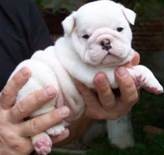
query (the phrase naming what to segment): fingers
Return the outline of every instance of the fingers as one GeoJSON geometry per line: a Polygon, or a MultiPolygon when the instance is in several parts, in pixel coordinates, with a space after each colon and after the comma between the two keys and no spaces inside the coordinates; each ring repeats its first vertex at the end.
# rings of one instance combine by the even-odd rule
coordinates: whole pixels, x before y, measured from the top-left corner
{"type": "Polygon", "coordinates": [[[50,128],[56,124],[60,122],[65,118],[69,116],[70,111],[68,107],[64,106],[64,107],[59,108],[52,111],[43,115],[37,117],[27,121],[23,123],[19,126],[20,134],[23,136],[33,136],[46,130],[50,128]]]}
{"type": "Polygon", "coordinates": [[[28,68],[23,68],[21,69],[8,81],[6,85],[3,89],[0,95],[0,98],[1,106],[6,109],[11,107],[14,103],[18,92],[28,80],[30,76],[31,73],[30,72],[28,68]]]}
{"type": "Polygon", "coordinates": [[[137,102],[138,98],[138,93],[134,82],[131,76],[130,76],[128,72],[124,67],[119,67],[121,68],[116,69],[116,81],[117,79],[119,89],[120,89],[121,95],[120,99],[122,104],[123,104],[123,107],[128,108],[126,109],[130,108],[137,102]]]}
{"type": "Polygon", "coordinates": [[[69,129],[65,129],[60,135],[53,137],[52,138],[53,144],[59,143],[60,142],[67,138],[69,138],[67,137],[71,134],[70,133],[69,129]]]}
{"type": "Polygon", "coordinates": [[[99,101],[96,95],[88,88],[84,85],[78,81],[76,81],[76,85],[83,98],[85,105],[86,103],[86,108],[85,115],[90,118],[95,119],[101,120],[107,117],[107,112],[104,110],[99,102],[99,101]]]}
{"type": "Polygon", "coordinates": [[[140,56],[139,53],[135,52],[134,55],[134,56],[130,62],[124,65],[124,67],[131,67],[139,64],[140,60],[140,56]]]}
{"type": "Polygon", "coordinates": [[[77,87],[77,88],[82,96],[83,99],[86,106],[86,108],[85,115],[89,117],[94,119],[95,118],[100,117],[96,115],[100,114],[102,113],[98,113],[97,110],[97,109],[101,110],[101,107],[99,103],[98,104],[98,100],[94,93],[88,88],[80,82],[79,81],[75,81],[75,83],[77,87]]]}
{"type": "Polygon", "coordinates": [[[49,86],[44,89],[38,90],[30,94],[26,97],[15,104],[9,112],[9,116],[11,121],[13,122],[17,122],[24,119],[25,118],[29,116],[30,116],[31,113],[35,111],[41,107],[46,103],[55,97],[56,93],[56,91],[53,87],[49,86]]]}
{"type": "Polygon", "coordinates": [[[113,93],[108,80],[105,74],[103,73],[98,73],[95,78],[94,81],[95,86],[100,100],[100,104],[101,103],[103,108],[108,111],[110,109],[114,106],[116,102],[115,101],[115,97],[113,93]]]}
{"type": "Polygon", "coordinates": [[[97,100],[92,91],[83,84],[80,82],[79,81],[75,81],[76,86],[82,96],[84,101],[87,106],[90,106],[92,104],[94,106],[96,104],[97,100]]]}
{"type": "Polygon", "coordinates": [[[138,98],[138,93],[134,82],[132,78],[126,69],[122,67],[116,69],[116,80],[118,84],[118,86],[120,90],[121,95],[120,97],[116,96],[115,96],[105,75],[102,73],[97,74],[97,78],[96,76],[94,80],[95,86],[99,97],[99,101],[96,97],[92,91],[82,84],[79,83],[79,87],[78,88],[80,92],[81,93],[87,108],[86,109],[86,115],[91,118],[94,119],[115,119],[123,115],[128,113],[131,109],[133,105],[137,102],[138,98]]]}

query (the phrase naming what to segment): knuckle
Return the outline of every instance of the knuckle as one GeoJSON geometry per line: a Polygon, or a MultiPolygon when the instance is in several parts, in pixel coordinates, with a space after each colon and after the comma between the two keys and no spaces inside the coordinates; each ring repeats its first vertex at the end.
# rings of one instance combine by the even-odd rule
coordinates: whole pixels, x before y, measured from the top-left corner
{"type": "MultiPolygon", "coordinates": [[[[26,97],[26,100],[24,100],[24,104],[26,104],[30,103],[30,105],[35,106],[37,106],[38,108],[39,104],[40,102],[41,104],[41,100],[39,96],[37,95],[36,94],[35,92],[30,94],[26,97]]],[[[22,108],[23,108],[23,107],[22,106],[22,108]]]]}
{"type": "Polygon", "coordinates": [[[25,148],[25,146],[21,143],[17,142],[19,143],[14,144],[11,146],[13,149],[18,151],[26,149],[25,148]]]}
{"type": "Polygon", "coordinates": [[[19,102],[20,103],[16,103],[16,104],[12,109],[11,111],[10,109],[10,116],[11,120],[15,121],[18,120],[22,119],[25,115],[27,111],[28,110],[24,107],[23,103],[19,102]]]}
{"type": "Polygon", "coordinates": [[[1,97],[10,97],[12,94],[7,86],[5,87],[4,87],[1,93],[1,97]]]}
{"type": "Polygon", "coordinates": [[[19,141],[17,139],[17,142],[14,142],[11,146],[12,149],[17,151],[18,152],[22,154],[30,154],[30,153],[32,150],[31,146],[26,142],[22,141],[23,140],[19,141]]]}
{"type": "Polygon", "coordinates": [[[101,92],[102,97],[108,98],[107,97],[111,96],[110,93],[109,89],[105,89],[105,90],[101,92]]]}
{"type": "Polygon", "coordinates": [[[12,84],[16,87],[18,87],[23,84],[24,81],[25,83],[25,79],[19,74],[16,75],[12,77],[14,78],[10,79],[12,80],[12,84]]]}
{"type": "Polygon", "coordinates": [[[27,69],[23,68],[21,69],[17,72],[15,73],[11,80],[12,80],[12,81],[15,86],[19,86],[26,82],[28,79],[30,75],[30,73],[27,69]]]}
{"type": "Polygon", "coordinates": [[[28,70],[26,67],[24,67],[22,68],[17,72],[16,76],[20,77],[21,79],[25,79],[29,78],[30,74],[29,68],[28,70]]]}
{"type": "Polygon", "coordinates": [[[29,99],[30,97],[31,103],[32,101],[34,105],[35,104],[40,105],[41,103],[41,105],[47,102],[51,99],[52,99],[52,97],[47,95],[42,88],[41,90],[37,90],[33,93],[31,93],[29,99]]]}
{"type": "Polygon", "coordinates": [[[48,98],[43,91],[44,90],[40,90],[36,92],[35,92],[33,96],[33,100],[37,103],[43,102],[47,100],[48,98]]]}
{"type": "Polygon", "coordinates": [[[109,93],[109,86],[106,84],[103,85],[99,88],[102,95],[103,93],[104,97],[106,95],[109,93]]]}
{"type": "Polygon", "coordinates": [[[22,81],[22,77],[17,75],[15,75],[15,77],[14,75],[12,79],[11,79],[14,85],[16,86],[20,85],[21,81],[22,81]]]}
{"type": "Polygon", "coordinates": [[[109,111],[115,107],[115,103],[113,102],[109,102],[109,100],[106,100],[102,105],[103,109],[108,112],[109,111]]]}
{"type": "Polygon", "coordinates": [[[54,122],[60,122],[62,119],[61,114],[58,114],[61,112],[57,111],[55,112],[49,112],[47,115],[47,119],[49,124],[53,123],[54,122]]]}
{"type": "Polygon", "coordinates": [[[124,87],[127,89],[131,89],[133,86],[132,82],[124,82],[124,87]]]}
{"type": "Polygon", "coordinates": [[[18,112],[19,116],[21,116],[25,114],[26,112],[25,103],[22,102],[18,102],[16,105],[16,111],[18,112]]]}
{"type": "Polygon", "coordinates": [[[133,104],[137,102],[139,98],[137,93],[134,93],[127,98],[127,103],[129,103],[133,104]]]}
{"type": "Polygon", "coordinates": [[[41,131],[40,127],[39,126],[38,121],[35,119],[33,119],[29,121],[29,131],[30,129],[32,133],[35,134],[42,132],[41,131]]]}
{"type": "Polygon", "coordinates": [[[38,96],[36,92],[33,92],[35,93],[31,93],[28,97],[28,100],[32,103],[34,104],[39,103],[41,99],[40,100],[39,94],[38,96]]]}

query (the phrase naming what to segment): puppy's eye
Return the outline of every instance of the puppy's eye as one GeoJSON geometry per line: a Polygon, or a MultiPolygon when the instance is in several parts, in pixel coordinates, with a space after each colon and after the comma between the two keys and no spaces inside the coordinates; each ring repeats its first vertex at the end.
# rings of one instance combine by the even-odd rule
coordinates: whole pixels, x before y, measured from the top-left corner
{"type": "Polygon", "coordinates": [[[90,37],[88,34],[84,34],[82,37],[82,38],[87,39],[90,37]]]}
{"type": "Polygon", "coordinates": [[[123,31],[124,28],[122,27],[118,27],[117,30],[119,32],[123,31]]]}

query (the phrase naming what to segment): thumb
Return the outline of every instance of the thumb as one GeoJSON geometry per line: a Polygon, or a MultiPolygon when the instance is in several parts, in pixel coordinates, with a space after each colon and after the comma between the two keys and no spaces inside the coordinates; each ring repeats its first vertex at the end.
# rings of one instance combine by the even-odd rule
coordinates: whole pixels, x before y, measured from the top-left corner
{"type": "Polygon", "coordinates": [[[131,67],[139,64],[140,60],[140,56],[138,52],[135,52],[133,57],[131,61],[128,63],[122,66],[127,67],[131,67]]]}

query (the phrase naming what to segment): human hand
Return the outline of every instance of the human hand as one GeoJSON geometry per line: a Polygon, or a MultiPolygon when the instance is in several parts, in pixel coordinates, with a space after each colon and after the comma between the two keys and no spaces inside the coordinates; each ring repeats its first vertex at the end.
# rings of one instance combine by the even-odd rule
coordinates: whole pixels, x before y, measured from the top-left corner
{"type": "MultiPolygon", "coordinates": [[[[127,114],[131,109],[138,99],[138,94],[137,89],[134,82],[132,78],[128,72],[125,68],[125,67],[120,67],[116,69],[115,74],[116,79],[118,84],[118,87],[120,91],[120,95],[116,96],[113,92],[110,86],[110,83],[104,73],[99,73],[95,76],[94,83],[97,93],[98,94],[96,94],[86,87],[86,86],[79,82],[77,82],[77,87],[83,97],[84,101],[86,105],[86,116],[93,119],[116,119],[121,116],[127,114]]],[[[130,63],[126,64],[126,67],[127,67],[138,64],[140,58],[138,53],[135,53],[135,55],[133,59],[130,63]]]]}
{"type": "MultiPolygon", "coordinates": [[[[24,121],[24,119],[31,115],[32,111],[33,112],[42,106],[48,101],[55,97],[56,93],[54,88],[49,86],[44,89],[36,91],[26,97],[22,100],[16,103],[16,97],[18,92],[28,80],[30,76],[30,71],[26,68],[24,68],[19,71],[9,80],[4,88],[0,94],[0,112],[1,116],[0,123],[0,154],[9,155],[26,155],[30,154],[33,150],[32,142],[30,137],[48,129],[61,121],[69,115],[69,109],[65,106],[54,110],[50,112],[32,119],[24,121]]],[[[55,138],[54,143],[55,143],[64,139],[69,135],[69,131],[66,129],[61,135],[55,138]]]]}

